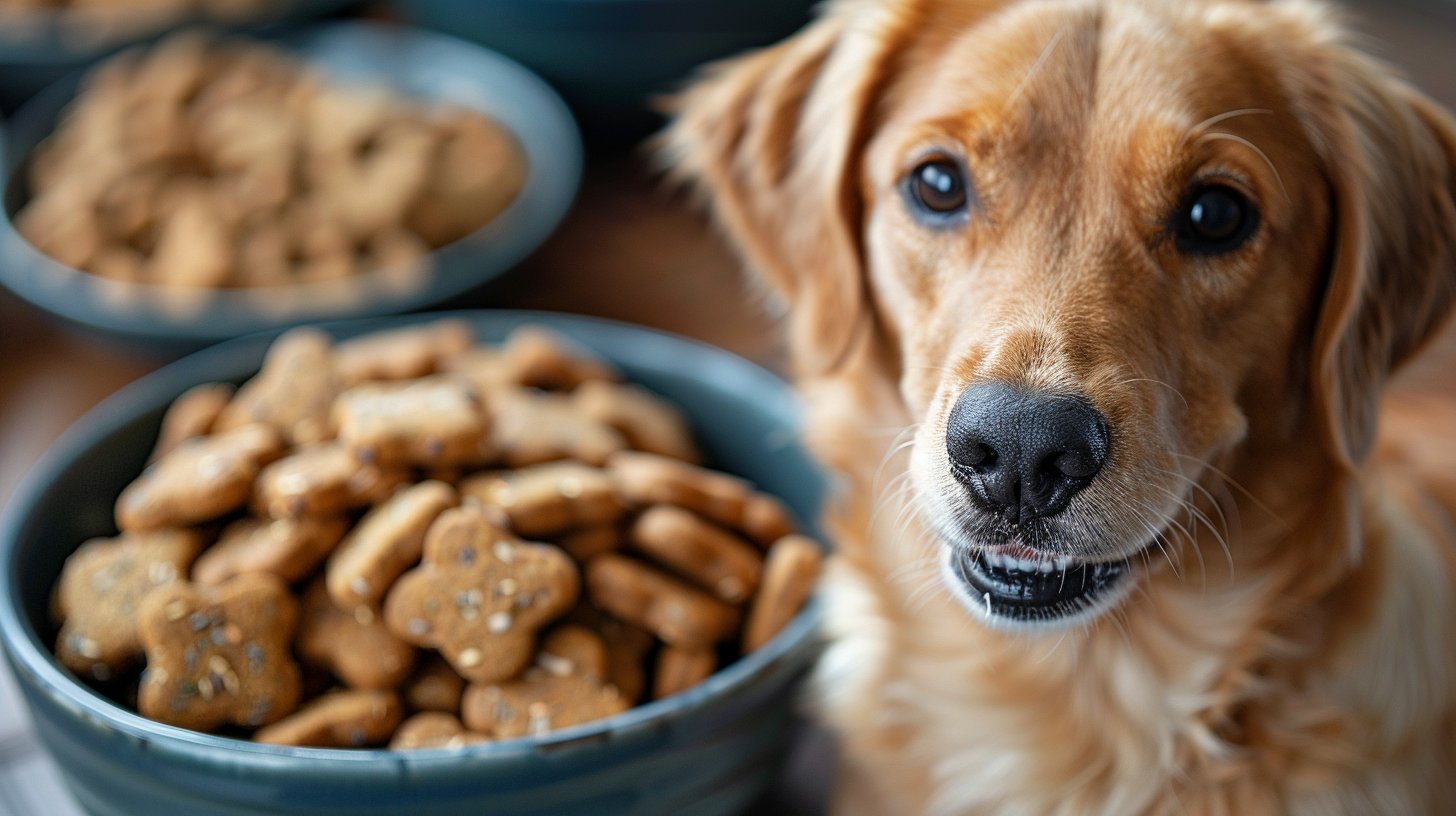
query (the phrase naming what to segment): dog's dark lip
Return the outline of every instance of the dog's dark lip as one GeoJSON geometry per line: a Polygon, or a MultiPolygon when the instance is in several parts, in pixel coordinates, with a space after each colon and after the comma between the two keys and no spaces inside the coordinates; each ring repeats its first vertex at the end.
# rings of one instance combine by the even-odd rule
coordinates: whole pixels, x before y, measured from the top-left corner
{"type": "Polygon", "coordinates": [[[1108,561],[1090,561],[1068,558],[1044,557],[1025,551],[1009,551],[1003,548],[971,550],[957,548],[951,555],[950,567],[955,577],[964,584],[972,598],[983,600],[985,612],[989,616],[1016,622],[1045,622],[1073,616],[1095,607],[1130,577],[1131,558],[1108,561]]]}

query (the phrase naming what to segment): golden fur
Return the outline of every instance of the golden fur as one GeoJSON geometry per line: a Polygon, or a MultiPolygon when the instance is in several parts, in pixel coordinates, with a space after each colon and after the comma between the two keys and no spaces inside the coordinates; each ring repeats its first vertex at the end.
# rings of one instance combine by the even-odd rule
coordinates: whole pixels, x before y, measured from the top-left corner
{"type": "Polygon", "coordinates": [[[1456,402],[1444,393],[1386,405],[1377,446],[1377,418],[1388,377],[1436,332],[1456,301],[1456,128],[1433,105],[1350,44],[1335,13],[1313,0],[838,0],[791,40],[715,67],[686,93],[665,144],[680,173],[700,185],[726,232],[772,292],[785,301],[790,354],[809,411],[808,443],[841,479],[828,524],[839,548],[824,585],[832,644],[818,672],[817,702],[845,745],[840,813],[1125,816],[1132,814],[1456,814],[1456,402]],[[1117,438],[1111,462],[1070,508],[1083,534],[1067,547],[1092,556],[1143,554],[1134,593],[1106,615],[1060,632],[1014,633],[986,627],[954,600],[940,574],[941,526],[958,512],[946,483],[945,418],[959,391],[982,378],[1084,394],[1107,416],[1117,438]],[[1263,222],[1252,243],[1224,257],[1184,257],[1162,234],[1164,217],[1193,179],[1209,172],[1232,179],[1260,205],[1263,222]],[[930,232],[909,216],[896,186],[927,148],[957,155],[969,166],[977,205],[964,229],[930,232]]]}

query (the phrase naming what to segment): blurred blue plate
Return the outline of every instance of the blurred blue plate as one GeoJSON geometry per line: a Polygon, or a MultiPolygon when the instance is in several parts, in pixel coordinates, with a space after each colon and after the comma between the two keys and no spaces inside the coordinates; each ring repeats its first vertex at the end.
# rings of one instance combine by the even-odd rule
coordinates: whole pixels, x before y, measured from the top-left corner
{"type": "Polygon", "coordinates": [[[416,310],[449,301],[506,272],[546,240],[570,208],[582,175],[581,139],[566,105],[544,81],[511,60],[452,37],[385,25],[352,22],[327,24],[287,34],[274,42],[293,50],[336,82],[390,87],[415,98],[458,104],[484,112],[514,133],[530,163],[524,188],[504,212],[474,232],[431,253],[425,270],[376,269],[345,279],[260,288],[223,290],[130,284],[98,277],[62,264],[41,253],[16,231],[12,219],[26,198],[25,165],[29,153],[52,132],[65,106],[74,98],[84,74],[76,73],[46,90],[18,111],[7,127],[8,147],[4,160],[4,221],[0,225],[0,283],[35,305],[72,322],[147,345],[185,351],[236,336],[317,320],[386,315],[416,310]]]}

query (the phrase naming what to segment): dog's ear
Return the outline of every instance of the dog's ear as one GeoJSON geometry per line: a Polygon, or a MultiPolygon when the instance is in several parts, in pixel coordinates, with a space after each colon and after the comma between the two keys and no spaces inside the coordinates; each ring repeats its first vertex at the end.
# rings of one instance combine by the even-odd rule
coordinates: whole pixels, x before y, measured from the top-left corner
{"type": "Polygon", "coordinates": [[[1335,459],[1348,468],[1360,464],[1374,443],[1381,392],[1389,376],[1438,332],[1456,305],[1456,124],[1433,103],[1400,80],[1387,67],[1347,46],[1336,32],[1324,44],[1324,58],[1303,101],[1307,126],[1328,170],[1334,198],[1334,235],[1328,280],[1315,330],[1313,370],[1315,408],[1325,424],[1324,433],[1335,459]]]}
{"type": "Polygon", "coordinates": [[[883,19],[883,3],[845,0],[827,5],[813,24],[780,44],[711,67],[670,105],[677,117],[659,143],[675,175],[705,192],[715,217],[745,261],[787,303],[790,354],[801,375],[821,374],[833,369],[867,322],[861,235],[862,208],[857,166],[879,84],[885,82],[893,52],[893,21],[883,19]]]}

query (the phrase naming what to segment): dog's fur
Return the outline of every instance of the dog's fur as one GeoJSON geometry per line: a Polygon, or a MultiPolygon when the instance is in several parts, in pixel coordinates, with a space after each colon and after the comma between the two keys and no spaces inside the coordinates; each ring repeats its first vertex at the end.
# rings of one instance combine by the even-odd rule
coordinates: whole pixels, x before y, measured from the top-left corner
{"type": "Polygon", "coordinates": [[[665,144],[681,174],[699,184],[732,241],[784,303],[794,371],[808,407],[808,443],[841,479],[828,524],[838,547],[824,586],[832,644],[818,672],[818,703],[845,743],[840,812],[876,814],[1229,814],[1456,814],[1456,403],[1439,397],[1386,408],[1377,446],[1377,417],[1388,377],[1438,330],[1456,297],[1456,133],[1444,113],[1350,44],[1335,13],[1312,0],[837,0],[792,40],[715,67],[686,92],[665,144]],[[946,416],[961,389],[986,378],[1085,396],[1108,418],[1115,442],[1111,462],[1067,510],[1077,532],[1065,551],[1104,559],[1140,551],[1135,592],[1102,617],[1054,632],[1001,632],[961,603],[938,569],[945,546],[975,548],[955,524],[968,510],[947,475],[946,416]],[[1260,206],[1263,222],[1253,242],[1226,257],[1185,257],[1166,236],[1167,216],[1193,180],[1209,173],[1233,180],[1260,206]],[[929,149],[963,158],[976,193],[968,224],[932,231],[910,217],[899,183],[929,149]]]}

